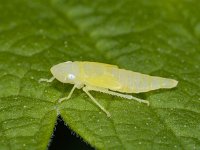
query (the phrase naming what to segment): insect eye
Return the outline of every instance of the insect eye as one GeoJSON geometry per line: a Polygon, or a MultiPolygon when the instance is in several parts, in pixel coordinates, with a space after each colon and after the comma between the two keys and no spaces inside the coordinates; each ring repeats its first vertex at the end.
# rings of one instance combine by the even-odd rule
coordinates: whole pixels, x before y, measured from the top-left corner
{"type": "Polygon", "coordinates": [[[68,79],[72,80],[75,79],[75,75],[71,74],[68,74],[68,79]]]}

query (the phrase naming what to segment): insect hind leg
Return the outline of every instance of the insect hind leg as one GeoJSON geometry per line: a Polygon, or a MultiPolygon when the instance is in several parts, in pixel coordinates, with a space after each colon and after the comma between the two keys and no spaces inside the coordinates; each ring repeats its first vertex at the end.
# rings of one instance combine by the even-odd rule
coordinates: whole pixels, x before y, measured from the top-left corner
{"type": "Polygon", "coordinates": [[[107,89],[100,88],[94,87],[89,87],[90,90],[95,91],[96,91],[108,94],[120,97],[127,99],[132,99],[138,101],[138,102],[147,104],[149,107],[149,101],[137,98],[138,97],[133,97],[132,95],[117,93],[119,92],[110,91],[107,89]]]}
{"type": "Polygon", "coordinates": [[[108,117],[110,117],[111,116],[109,112],[99,103],[97,101],[89,92],[89,89],[86,87],[84,87],[83,90],[91,99],[103,112],[105,112],[108,117]]]}

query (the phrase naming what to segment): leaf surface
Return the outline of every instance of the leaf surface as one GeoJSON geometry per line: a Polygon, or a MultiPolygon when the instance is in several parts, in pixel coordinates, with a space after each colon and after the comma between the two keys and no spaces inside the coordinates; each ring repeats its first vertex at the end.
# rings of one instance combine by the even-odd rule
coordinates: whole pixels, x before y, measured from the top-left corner
{"type": "Polygon", "coordinates": [[[67,0],[37,1],[14,0],[10,2],[1,0],[0,11],[0,138],[0,149],[4,150],[9,149],[46,149],[51,137],[57,116],[60,114],[69,127],[91,145],[98,149],[192,149],[200,149],[200,67],[200,17],[199,13],[200,3],[196,0],[170,1],[124,0],[112,0],[108,1],[104,0],[89,1],[67,0]],[[116,65],[122,68],[151,75],[175,79],[179,81],[178,87],[170,90],[161,90],[133,95],[150,101],[150,106],[108,95],[95,92],[90,93],[112,114],[111,118],[107,118],[105,114],[95,105],[91,101],[83,91],[77,89],[70,100],[58,104],[58,99],[68,94],[72,86],[55,81],[51,83],[38,83],[39,78],[51,78],[50,67],[58,63],[71,60],[76,61],[86,61],[101,62],[116,65]]]}

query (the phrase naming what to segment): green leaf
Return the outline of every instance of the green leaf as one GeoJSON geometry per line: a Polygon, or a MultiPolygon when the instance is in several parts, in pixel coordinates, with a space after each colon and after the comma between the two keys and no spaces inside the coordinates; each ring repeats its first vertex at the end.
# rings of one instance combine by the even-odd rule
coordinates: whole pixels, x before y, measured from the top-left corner
{"type": "Polygon", "coordinates": [[[153,0],[149,1],[145,0],[98,0],[94,1],[62,0],[43,1],[35,0],[20,0],[5,1],[1,0],[0,11],[0,138],[0,149],[4,150],[9,149],[46,149],[50,140],[57,117],[59,113],[68,126],[92,146],[99,149],[200,149],[200,64],[200,16],[199,12],[200,4],[198,0],[189,0],[177,1],[171,0],[165,1],[153,0]],[[101,62],[117,65],[121,68],[152,75],[175,79],[179,81],[178,87],[170,90],[160,90],[134,95],[150,101],[150,106],[133,101],[127,100],[96,92],[91,93],[111,114],[110,119],[80,90],[76,90],[70,100],[58,104],[58,99],[67,95],[73,86],[56,81],[49,83],[38,83],[39,78],[48,78],[52,76],[49,70],[52,65],[69,60],[101,62]]]}

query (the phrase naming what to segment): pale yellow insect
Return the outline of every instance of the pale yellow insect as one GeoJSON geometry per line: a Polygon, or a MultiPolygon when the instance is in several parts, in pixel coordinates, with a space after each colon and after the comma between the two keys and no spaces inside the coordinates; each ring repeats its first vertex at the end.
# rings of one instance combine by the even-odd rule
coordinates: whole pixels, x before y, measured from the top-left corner
{"type": "Polygon", "coordinates": [[[132,96],[133,95],[121,94],[124,93],[136,93],[147,92],[153,90],[164,88],[172,88],[177,86],[178,81],[171,79],[164,78],[147,75],[123,69],[121,69],[114,65],[107,64],[95,62],[79,61],[73,62],[69,61],[58,64],[54,66],[50,69],[53,76],[51,79],[40,79],[40,81],[52,82],[55,78],[61,82],[66,83],[74,84],[74,85],[68,96],[60,99],[59,98],[59,102],[69,99],[76,88],[81,89],[85,92],[100,109],[106,113],[109,118],[110,114],[101,104],[99,104],[96,100],[88,91],[96,91],[113,95],[128,99],[132,99],[149,105],[149,103],[147,100],[143,100],[132,96]]]}

